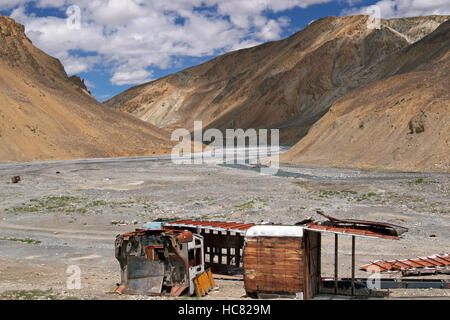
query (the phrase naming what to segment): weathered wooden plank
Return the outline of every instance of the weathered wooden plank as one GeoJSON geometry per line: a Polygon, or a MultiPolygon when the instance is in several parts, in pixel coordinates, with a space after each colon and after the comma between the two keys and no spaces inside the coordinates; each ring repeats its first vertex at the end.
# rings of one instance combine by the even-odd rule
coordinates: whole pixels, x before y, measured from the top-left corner
{"type": "Polygon", "coordinates": [[[302,243],[301,238],[275,238],[277,237],[267,238],[258,237],[256,238],[247,238],[247,243],[264,243],[265,245],[276,244],[284,245],[288,244],[292,244],[301,245],[302,243]]]}
{"type": "Polygon", "coordinates": [[[304,269],[304,265],[295,263],[296,264],[289,264],[285,263],[281,264],[259,264],[257,263],[249,264],[245,263],[245,269],[278,269],[287,268],[290,270],[302,270],[304,269]]]}
{"type": "Polygon", "coordinates": [[[305,278],[304,253],[302,238],[295,238],[257,237],[248,239],[244,252],[244,264],[245,270],[244,274],[245,286],[247,292],[260,292],[284,294],[295,294],[303,291],[305,278]]]}
{"type": "Polygon", "coordinates": [[[277,269],[283,269],[283,268],[287,270],[303,270],[305,265],[301,264],[290,264],[286,263],[280,264],[261,264],[253,263],[251,264],[245,263],[245,269],[251,270],[256,269],[272,269],[270,270],[277,269]]]}
{"type": "Polygon", "coordinates": [[[304,268],[285,267],[287,268],[270,268],[256,267],[254,268],[248,269],[246,268],[244,273],[249,275],[253,275],[261,273],[269,275],[273,278],[276,279],[283,275],[283,277],[287,276],[304,277],[303,272],[304,268]]]}
{"type": "MultiPolygon", "coordinates": [[[[289,237],[284,237],[280,238],[276,237],[257,237],[259,238],[254,238],[258,242],[260,242],[266,244],[287,244],[291,243],[299,245],[301,245],[302,241],[301,238],[289,237]]],[[[250,243],[250,239],[253,239],[251,238],[249,238],[248,240],[250,243]]]]}
{"type": "Polygon", "coordinates": [[[268,291],[289,292],[294,292],[294,293],[302,291],[304,287],[303,283],[297,282],[271,282],[273,281],[268,282],[259,280],[255,280],[245,280],[245,288],[250,289],[256,289],[268,291]]]}
{"type": "Polygon", "coordinates": [[[267,264],[269,263],[260,264],[253,262],[254,263],[250,263],[244,262],[245,269],[264,268],[268,269],[281,268],[289,268],[289,270],[300,270],[304,269],[304,264],[294,263],[273,263],[267,264]]]}
{"type": "Polygon", "coordinates": [[[250,241],[255,240],[259,242],[272,243],[286,243],[290,242],[295,243],[300,243],[302,242],[302,238],[296,237],[252,237],[247,239],[250,241]]]}
{"type": "Polygon", "coordinates": [[[292,277],[291,278],[287,277],[282,277],[278,279],[274,279],[268,275],[263,275],[256,277],[250,277],[244,274],[244,278],[245,282],[252,283],[256,283],[261,282],[261,283],[266,285],[271,283],[275,284],[279,284],[281,283],[286,286],[294,286],[294,287],[303,285],[304,282],[303,279],[292,277]]]}
{"type": "Polygon", "coordinates": [[[248,244],[247,243],[246,248],[259,249],[269,248],[275,250],[283,250],[287,249],[292,250],[300,250],[303,248],[292,244],[282,245],[267,245],[263,243],[255,243],[253,244],[248,244]]]}
{"type": "Polygon", "coordinates": [[[267,253],[257,254],[259,253],[251,253],[245,252],[243,257],[250,259],[257,259],[261,261],[264,261],[268,259],[272,261],[286,260],[289,261],[301,261],[304,259],[301,254],[293,254],[287,255],[281,252],[267,253]]]}
{"type": "Polygon", "coordinates": [[[263,248],[267,248],[281,250],[289,249],[292,250],[302,250],[302,247],[291,243],[290,244],[282,245],[274,245],[272,244],[266,245],[259,243],[255,243],[251,244],[247,244],[246,247],[247,248],[256,248],[254,249],[263,248]]]}
{"type": "Polygon", "coordinates": [[[256,259],[262,262],[267,260],[274,261],[281,261],[283,260],[295,262],[295,261],[302,262],[304,258],[300,255],[286,255],[278,253],[273,254],[269,254],[268,253],[264,254],[244,254],[244,257],[251,260],[252,259],[256,259]]]}
{"type": "Polygon", "coordinates": [[[270,270],[258,269],[253,269],[251,270],[245,270],[245,274],[247,275],[251,278],[256,278],[262,276],[269,276],[273,279],[286,278],[291,278],[300,279],[304,278],[303,274],[304,273],[298,270],[292,270],[274,269],[270,270]]]}
{"type": "Polygon", "coordinates": [[[245,250],[246,254],[259,254],[257,255],[266,254],[270,254],[274,255],[274,254],[295,255],[299,255],[303,254],[303,250],[288,249],[280,248],[256,248],[246,247],[245,250]]]}
{"type": "Polygon", "coordinates": [[[249,280],[245,280],[245,287],[246,291],[270,292],[294,294],[298,293],[303,291],[303,284],[298,282],[299,283],[292,283],[294,282],[289,283],[284,281],[280,282],[276,282],[256,280],[251,279],[249,280]]]}
{"type": "Polygon", "coordinates": [[[260,243],[266,246],[282,246],[291,245],[299,247],[303,246],[302,245],[301,241],[288,241],[276,239],[266,240],[257,240],[247,239],[247,244],[253,245],[259,243],[260,243]]]}

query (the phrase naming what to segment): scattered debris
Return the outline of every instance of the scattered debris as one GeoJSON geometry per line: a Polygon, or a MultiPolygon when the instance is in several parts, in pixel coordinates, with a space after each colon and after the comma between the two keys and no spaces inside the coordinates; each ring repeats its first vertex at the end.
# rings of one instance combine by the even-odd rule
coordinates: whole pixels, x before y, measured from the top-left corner
{"type": "Polygon", "coordinates": [[[130,224],[128,221],[122,220],[113,220],[112,219],[111,224],[118,226],[126,226],[130,224]]]}
{"type": "Polygon", "coordinates": [[[161,230],[147,230],[137,229],[136,231],[117,236],[115,244],[115,255],[120,264],[121,270],[121,282],[116,292],[127,294],[160,295],[167,289],[171,296],[179,296],[188,288],[188,295],[198,294],[205,295],[213,286],[205,284],[204,277],[198,277],[206,273],[208,280],[211,273],[209,269],[205,272],[203,258],[204,254],[203,243],[203,237],[186,230],[177,230],[166,228],[161,230]]]}
{"type": "Polygon", "coordinates": [[[11,182],[15,184],[21,181],[21,177],[19,176],[15,176],[11,178],[11,182]]]}
{"type": "Polygon", "coordinates": [[[378,260],[366,265],[362,266],[361,269],[372,273],[381,272],[402,272],[403,276],[416,275],[445,274],[450,274],[450,257],[448,253],[445,254],[435,255],[427,257],[419,257],[414,259],[392,260],[390,261],[378,260]]]}
{"type": "MultiPolygon", "coordinates": [[[[117,258],[121,268],[121,281],[116,292],[126,294],[160,295],[165,292],[176,297],[186,292],[190,295],[203,296],[215,288],[214,278],[226,280],[244,280],[245,289],[249,297],[263,297],[270,295],[300,299],[309,299],[319,293],[324,284],[321,275],[321,233],[335,233],[335,278],[328,281],[328,288],[333,283],[336,294],[341,282],[337,277],[338,235],[352,236],[352,278],[345,281],[353,296],[356,289],[361,289],[360,280],[355,278],[355,237],[363,237],[398,240],[408,229],[404,227],[386,223],[360,220],[337,219],[318,211],[327,221],[317,222],[312,218],[308,218],[294,225],[288,226],[218,221],[181,220],[155,221],[144,225],[150,229],[140,229],[117,236],[115,245],[117,258]]],[[[423,274],[449,273],[450,258],[448,253],[423,258],[388,261],[376,261],[360,268],[367,271],[380,272],[402,271],[404,275],[423,274]]],[[[120,225],[124,220],[112,220],[113,224],[120,225]]]]}

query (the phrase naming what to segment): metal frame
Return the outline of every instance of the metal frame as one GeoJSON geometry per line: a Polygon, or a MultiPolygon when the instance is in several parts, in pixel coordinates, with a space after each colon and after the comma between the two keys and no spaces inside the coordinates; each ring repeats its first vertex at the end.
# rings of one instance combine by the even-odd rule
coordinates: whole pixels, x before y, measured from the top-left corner
{"type": "Polygon", "coordinates": [[[205,268],[211,268],[212,272],[216,274],[222,274],[231,275],[243,273],[243,257],[244,237],[248,229],[256,225],[251,223],[216,221],[182,220],[180,221],[170,221],[165,224],[165,228],[184,229],[201,235],[204,239],[204,254],[205,268]]]}

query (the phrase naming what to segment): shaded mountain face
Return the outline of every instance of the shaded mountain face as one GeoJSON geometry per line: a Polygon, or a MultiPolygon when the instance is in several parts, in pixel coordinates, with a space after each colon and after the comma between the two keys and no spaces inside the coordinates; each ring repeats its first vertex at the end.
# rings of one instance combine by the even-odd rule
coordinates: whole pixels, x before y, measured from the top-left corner
{"type": "Polygon", "coordinates": [[[403,49],[388,56],[375,68],[390,76],[353,91],[336,101],[331,108],[311,129],[307,135],[285,154],[280,158],[284,163],[382,169],[417,171],[431,171],[450,172],[450,96],[449,92],[450,56],[450,21],[447,21],[432,33],[421,40],[403,49]]]}
{"type": "Polygon", "coordinates": [[[357,89],[392,75],[392,69],[376,67],[387,57],[407,47],[436,29],[447,17],[437,16],[382,20],[381,29],[368,29],[367,24],[368,16],[361,16],[329,17],[315,21],[305,29],[284,40],[268,43],[252,48],[231,52],[200,65],[149,83],[132,88],[104,103],[108,106],[128,112],[141,119],[162,128],[173,129],[181,127],[192,130],[194,120],[202,120],[204,126],[223,130],[229,128],[280,128],[281,142],[292,144],[297,142],[306,135],[311,126],[326,114],[335,101],[357,89]]]}
{"type": "Polygon", "coordinates": [[[168,133],[127,114],[114,110],[107,110],[90,95],[83,83],[77,76],[69,78],[59,60],[49,56],[35,47],[25,35],[23,26],[11,19],[0,15],[0,161],[24,161],[142,155],[169,152],[171,144],[168,133]]]}

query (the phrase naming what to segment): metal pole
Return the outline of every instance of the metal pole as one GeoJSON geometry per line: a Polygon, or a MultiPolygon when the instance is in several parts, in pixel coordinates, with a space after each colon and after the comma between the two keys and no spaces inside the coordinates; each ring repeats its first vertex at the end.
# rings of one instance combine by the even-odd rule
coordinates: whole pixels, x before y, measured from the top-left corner
{"type": "Polygon", "coordinates": [[[351,293],[353,297],[355,293],[355,236],[352,236],[352,274],[351,289],[351,293]]]}
{"type": "Polygon", "coordinates": [[[335,234],[335,278],[334,289],[334,293],[337,294],[338,286],[338,234],[335,234]]]}

